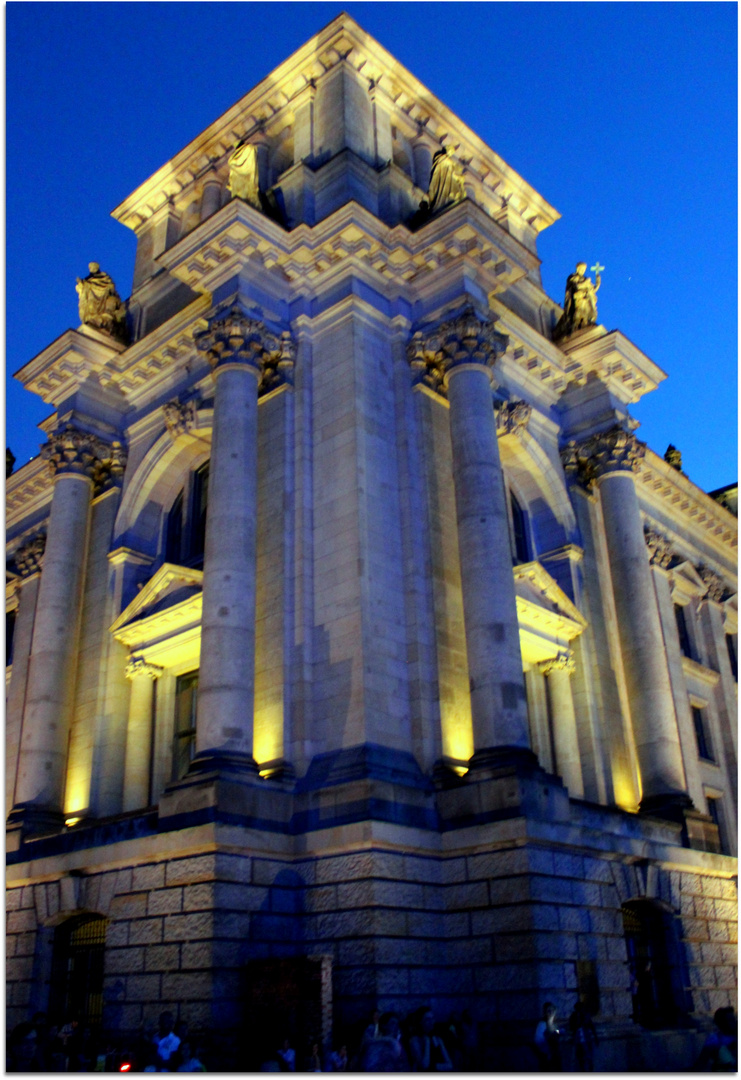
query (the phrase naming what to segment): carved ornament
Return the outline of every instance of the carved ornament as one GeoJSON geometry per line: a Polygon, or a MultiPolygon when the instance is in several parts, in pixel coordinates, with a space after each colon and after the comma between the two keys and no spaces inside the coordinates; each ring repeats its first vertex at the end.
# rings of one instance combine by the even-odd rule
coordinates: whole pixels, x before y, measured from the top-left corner
{"type": "Polygon", "coordinates": [[[631,433],[621,427],[617,426],[607,431],[594,435],[581,443],[570,441],[561,451],[562,461],[567,478],[574,480],[589,489],[595,481],[613,472],[628,471],[635,471],[646,452],[646,446],[631,433]]]}
{"type": "Polygon", "coordinates": [[[147,661],[142,656],[135,656],[129,658],[125,671],[126,678],[133,679],[142,676],[155,680],[161,676],[164,669],[147,661]]]}
{"type": "Polygon", "coordinates": [[[197,402],[193,399],[183,404],[177,400],[170,401],[162,406],[166,429],[174,442],[179,436],[190,433],[196,425],[197,402]]]}
{"type": "Polygon", "coordinates": [[[468,307],[460,316],[443,323],[428,335],[417,330],[407,347],[407,357],[415,375],[415,383],[422,383],[444,396],[448,377],[454,368],[466,365],[484,366],[490,373],[498,358],[507,350],[508,337],[496,330],[494,320],[481,320],[472,307],[468,307]]]}
{"type": "Polygon", "coordinates": [[[119,483],[126,467],[127,455],[121,442],[114,440],[108,443],[96,436],[75,427],[70,423],[50,434],[48,442],[41,448],[41,457],[49,462],[50,470],[54,477],[71,473],[90,477],[93,481],[94,491],[96,495],[119,483]]]}
{"type": "Polygon", "coordinates": [[[707,588],[707,598],[716,603],[721,603],[727,591],[725,584],[722,578],[707,566],[699,566],[698,572],[707,588]]]}
{"type": "Polygon", "coordinates": [[[644,537],[648,550],[650,563],[666,569],[670,566],[675,557],[675,553],[666,537],[648,528],[644,528],[644,537]]]}
{"type": "Polygon", "coordinates": [[[23,578],[29,577],[33,574],[41,570],[46,543],[46,534],[38,534],[19,547],[15,553],[14,558],[15,567],[23,578]]]}
{"type": "Polygon", "coordinates": [[[559,652],[556,657],[540,662],[538,666],[540,671],[545,675],[549,675],[554,671],[564,671],[571,676],[575,670],[575,664],[573,652],[569,650],[559,652]]]}
{"type": "Polygon", "coordinates": [[[295,357],[295,345],[289,332],[285,331],[279,335],[271,331],[260,321],[249,317],[236,305],[225,313],[219,315],[210,321],[208,329],[195,335],[194,338],[198,351],[205,352],[213,370],[228,364],[240,364],[254,369],[258,374],[259,392],[264,394],[285,383],[291,384],[295,357]]]}
{"type": "Polygon", "coordinates": [[[532,407],[524,401],[516,400],[495,405],[495,412],[497,433],[500,437],[509,434],[521,435],[528,424],[532,413],[532,407]]]}

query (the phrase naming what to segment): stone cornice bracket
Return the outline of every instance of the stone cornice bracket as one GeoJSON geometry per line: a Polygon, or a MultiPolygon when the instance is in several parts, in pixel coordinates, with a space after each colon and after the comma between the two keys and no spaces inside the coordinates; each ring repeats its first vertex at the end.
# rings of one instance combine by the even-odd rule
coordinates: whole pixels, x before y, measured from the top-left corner
{"type": "Polygon", "coordinates": [[[589,490],[597,482],[605,476],[617,472],[635,472],[645,455],[647,445],[640,441],[630,432],[619,426],[615,426],[607,431],[593,435],[580,444],[570,440],[561,451],[561,457],[567,479],[577,482],[589,490]]]}
{"type": "Polygon", "coordinates": [[[22,578],[27,578],[41,570],[46,543],[46,535],[42,533],[33,537],[18,548],[14,555],[14,564],[22,578]]]}
{"type": "Polygon", "coordinates": [[[41,447],[41,457],[48,461],[53,477],[72,474],[86,476],[92,479],[96,495],[120,483],[126,466],[127,454],[121,442],[114,440],[109,443],[98,437],[75,427],[71,424],[67,424],[50,434],[48,442],[41,447]]]}
{"type": "Polygon", "coordinates": [[[707,588],[706,596],[708,600],[719,604],[723,602],[723,598],[728,591],[722,578],[707,566],[702,565],[698,567],[698,572],[707,588]]]}
{"type": "Polygon", "coordinates": [[[197,402],[194,398],[184,403],[182,403],[176,399],[166,403],[162,407],[166,429],[174,443],[181,436],[189,433],[196,427],[197,419],[197,402]]]}
{"type": "Polygon", "coordinates": [[[142,656],[134,656],[129,659],[125,671],[126,678],[133,679],[141,676],[145,676],[153,680],[158,679],[163,673],[164,669],[147,661],[142,656]]]}
{"type": "Polygon", "coordinates": [[[498,438],[510,434],[521,436],[524,432],[529,422],[532,412],[532,407],[526,402],[519,400],[506,401],[494,405],[497,431],[498,438]]]}
{"type": "Polygon", "coordinates": [[[644,530],[644,537],[648,550],[650,563],[664,569],[668,569],[675,558],[675,553],[670,543],[667,538],[646,527],[644,530]]]}
{"type": "Polygon", "coordinates": [[[415,385],[421,383],[442,396],[446,396],[447,383],[452,371],[457,368],[472,365],[486,368],[493,386],[496,386],[492,370],[497,360],[507,350],[508,337],[496,330],[494,320],[481,320],[472,307],[468,307],[460,316],[443,323],[431,332],[416,331],[407,347],[407,358],[413,370],[415,385]]]}
{"type": "Polygon", "coordinates": [[[264,394],[283,384],[291,384],[295,359],[295,345],[290,333],[286,331],[279,335],[270,331],[261,321],[248,317],[239,306],[235,306],[211,319],[207,330],[197,333],[194,338],[197,349],[206,354],[213,371],[231,364],[243,365],[252,368],[258,377],[259,393],[264,394]]]}
{"type": "Polygon", "coordinates": [[[573,652],[569,650],[559,652],[557,656],[538,663],[539,670],[545,675],[549,675],[552,671],[557,670],[564,671],[571,676],[575,670],[575,664],[573,652]]]}

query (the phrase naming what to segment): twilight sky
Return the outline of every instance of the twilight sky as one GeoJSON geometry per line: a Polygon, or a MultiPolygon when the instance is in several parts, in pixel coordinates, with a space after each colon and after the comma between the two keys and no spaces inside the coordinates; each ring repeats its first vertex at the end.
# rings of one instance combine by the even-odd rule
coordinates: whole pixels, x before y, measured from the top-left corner
{"type": "MultiPolygon", "coordinates": [[[[566,277],[580,259],[605,265],[599,298],[599,322],[620,330],[666,372],[669,378],[632,410],[641,423],[637,434],[661,455],[670,441],[682,451],[684,472],[707,491],[737,480],[737,9],[735,3],[382,3],[347,3],[344,9],[563,214],[561,220],[540,234],[539,246],[545,290],[561,304],[566,277]]],[[[36,453],[43,436],[34,426],[51,411],[10,376],[66,329],[79,324],[75,280],[94,259],[113,277],[123,298],[130,294],[135,250],[135,234],[109,217],[111,209],[343,9],[335,3],[10,3],[6,7],[7,90],[6,253],[7,440],[21,465],[36,453]]]]}

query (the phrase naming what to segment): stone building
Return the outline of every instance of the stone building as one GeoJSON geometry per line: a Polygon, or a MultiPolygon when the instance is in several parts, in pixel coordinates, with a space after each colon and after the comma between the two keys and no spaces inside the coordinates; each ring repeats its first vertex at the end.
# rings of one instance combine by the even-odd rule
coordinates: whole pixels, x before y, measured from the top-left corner
{"type": "Polygon", "coordinates": [[[636,438],[629,408],[666,375],[618,330],[565,321],[542,287],[536,241],[558,212],[348,16],[340,15],[150,178],[112,213],[138,236],[133,288],[124,305],[93,263],[81,327],[67,330],[15,376],[49,405],[43,452],[7,480],[7,612],[13,640],[7,675],[8,1025],[44,1008],[130,1033],[168,1007],[196,1028],[256,1034],[277,1010],[294,1037],[356,1022],[377,1004],[405,1012],[430,1002],[438,1018],[468,1006],[480,1024],[485,1064],[513,1062],[549,998],[566,1017],[580,995],[599,1023],[603,1067],[685,1063],[714,1009],[735,1002],[737,754],[737,518],[636,438]]]}

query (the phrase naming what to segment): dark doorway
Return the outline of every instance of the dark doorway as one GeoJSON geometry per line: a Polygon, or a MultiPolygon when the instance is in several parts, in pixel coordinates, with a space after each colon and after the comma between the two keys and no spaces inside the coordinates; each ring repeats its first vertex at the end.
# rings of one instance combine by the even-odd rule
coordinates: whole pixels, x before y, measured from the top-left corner
{"type": "Polygon", "coordinates": [[[107,920],[101,916],[86,914],[68,919],[57,928],[54,935],[50,1005],[50,1016],[61,1022],[74,1018],[91,1025],[99,1025],[102,1019],[105,942],[107,920]]]}
{"type": "Polygon", "coordinates": [[[298,1069],[311,1042],[318,1042],[322,1046],[329,1037],[332,1026],[332,962],[329,956],[313,957],[280,958],[249,961],[247,968],[247,999],[246,1022],[251,1030],[247,1043],[252,1049],[256,1059],[248,1064],[256,1069],[283,1044],[283,1039],[288,1038],[297,1055],[298,1069]]]}
{"type": "Polygon", "coordinates": [[[626,902],[622,910],[631,980],[631,992],[633,999],[633,1019],[644,1027],[654,1029],[678,1024],[685,1012],[680,945],[675,932],[672,916],[658,905],[648,900],[626,902]]]}

